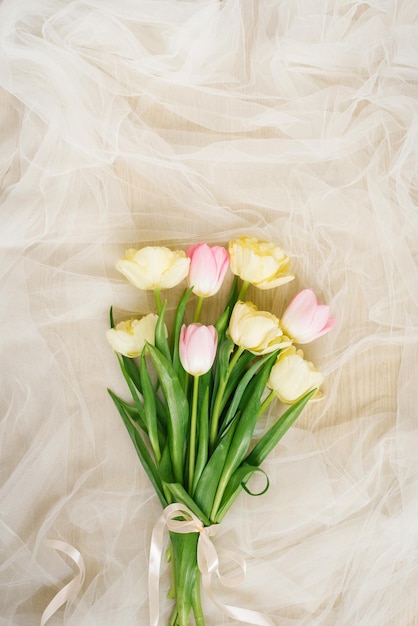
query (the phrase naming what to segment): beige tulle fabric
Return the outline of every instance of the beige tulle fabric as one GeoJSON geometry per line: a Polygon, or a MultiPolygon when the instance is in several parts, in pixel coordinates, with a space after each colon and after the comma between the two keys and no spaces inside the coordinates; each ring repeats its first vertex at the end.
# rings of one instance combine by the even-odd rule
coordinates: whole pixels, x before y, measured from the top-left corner
{"type": "MultiPolygon", "coordinates": [[[[80,593],[50,620],[51,626],[136,626],[148,623],[147,565],[150,536],[161,509],[105,387],[127,398],[127,390],[105,335],[111,303],[118,321],[155,309],[150,295],[131,287],[113,267],[127,248],[159,243],[177,249],[201,241],[224,244],[243,234],[275,242],[289,255],[296,280],[272,292],[248,291],[250,299],[278,314],[300,288],[311,287],[339,320],[334,331],[305,347],[305,354],[326,376],[323,401],[311,404],[265,465],[272,484],[266,495],[256,498],[242,493],[219,531],[216,545],[236,549],[247,561],[247,579],[239,589],[217,590],[222,601],[268,613],[278,626],[410,626],[417,623],[418,560],[417,269],[418,6],[415,0],[4,0],[0,5],[1,171],[1,349],[0,626],[37,626],[46,604],[75,574],[70,560],[43,544],[46,539],[65,541],[78,548],[86,563],[86,577],[80,593]]],[[[161,625],[169,614],[167,568],[161,579],[161,625]]],[[[208,626],[232,623],[205,599],[208,626]]],[[[215,298],[203,310],[207,319],[220,307],[215,298]]],[[[272,424],[279,407],[271,404],[265,421],[272,424]]],[[[171,313],[179,290],[168,292],[171,313]]]]}

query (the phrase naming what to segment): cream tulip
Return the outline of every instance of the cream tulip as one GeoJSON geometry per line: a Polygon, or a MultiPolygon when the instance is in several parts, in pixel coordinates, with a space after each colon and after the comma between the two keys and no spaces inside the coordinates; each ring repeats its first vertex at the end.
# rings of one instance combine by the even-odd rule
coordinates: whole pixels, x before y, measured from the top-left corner
{"type": "Polygon", "coordinates": [[[134,249],[128,249],[125,254],[124,258],[120,259],[116,264],[116,269],[122,273],[134,286],[142,290],[168,289],[174,287],[187,277],[189,270],[190,260],[184,251],[173,251],[168,248],[161,246],[149,246],[138,250],[134,249]]]}
{"type": "Polygon", "coordinates": [[[309,391],[320,387],[324,379],[323,375],[315,368],[311,362],[305,360],[301,350],[297,350],[292,346],[279,355],[276,362],[271,371],[267,386],[275,392],[281,402],[285,404],[292,404],[296,402],[309,391]]]}
{"type": "Polygon", "coordinates": [[[253,303],[240,301],[235,304],[231,317],[228,331],[230,337],[235,344],[255,354],[260,355],[269,353],[284,347],[289,346],[291,342],[284,336],[277,317],[269,312],[263,311],[259,311],[253,303]]]}
{"type": "Polygon", "coordinates": [[[262,290],[270,289],[286,283],[292,280],[295,277],[289,273],[290,265],[290,260],[280,248],[272,243],[266,242],[261,242],[254,238],[244,237],[230,241],[229,247],[230,261],[230,267],[232,272],[237,275],[244,281],[253,285],[262,290]]]}
{"type": "Polygon", "coordinates": [[[114,328],[110,329],[106,332],[107,339],[114,350],[119,353],[132,358],[139,356],[142,352],[146,343],[154,345],[155,341],[155,330],[158,319],[156,314],[151,313],[140,319],[132,319],[118,323],[114,328]]]}

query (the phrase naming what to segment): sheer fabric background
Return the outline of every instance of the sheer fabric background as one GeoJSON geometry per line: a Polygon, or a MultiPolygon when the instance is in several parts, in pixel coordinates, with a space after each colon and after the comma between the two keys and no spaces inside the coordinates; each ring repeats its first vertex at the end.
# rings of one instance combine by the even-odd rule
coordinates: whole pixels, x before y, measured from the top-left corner
{"type": "MultiPolygon", "coordinates": [[[[250,291],[250,298],[278,314],[298,289],[311,286],[338,319],[338,328],[306,348],[306,354],[326,376],[324,401],[312,404],[265,464],[272,486],[266,495],[255,499],[243,493],[225,521],[216,543],[237,549],[248,561],[247,581],[237,590],[217,591],[224,601],[267,612],[279,626],[410,626],[417,622],[418,458],[417,387],[417,266],[418,8],[415,0],[240,0],[4,0],[0,5],[1,167],[1,415],[0,626],[36,626],[48,601],[74,575],[70,561],[44,545],[45,538],[65,540],[79,549],[86,561],[86,579],[80,594],[49,622],[69,626],[135,626],[148,623],[147,573],[149,538],[161,510],[105,387],[128,398],[114,355],[104,337],[111,303],[119,319],[152,310],[152,297],[129,286],[113,267],[126,248],[154,244],[180,248],[200,241],[223,244],[245,233],[280,244],[289,254],[297,279],[273,293],[250,291]]],[[[162,624],[169,614],[167,569],[161,580],[162,624]]],[[[227,619],[207,601],[208,624],[227,624],[227,619]]],[[[209,301],[204,312],[209,320],[219,304],[209,301]]],[[[265,420],[271,424],[279,408],[273,404],[265,420]]],[[[167,293],[172,308],[179,291],[167,293]]]]}

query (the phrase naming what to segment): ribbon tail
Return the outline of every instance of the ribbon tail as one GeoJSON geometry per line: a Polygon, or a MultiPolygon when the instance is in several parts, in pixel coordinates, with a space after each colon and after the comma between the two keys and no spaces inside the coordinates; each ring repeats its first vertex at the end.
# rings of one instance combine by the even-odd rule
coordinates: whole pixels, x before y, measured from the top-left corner
{"type": "Polygon", "coordinates": [[[211,581],[211,574],[206,574],[201,576],[202,584],[206,594],[217,607],[226,615],[236,620],[249,624],[253,624],[257,626],[274,626],[272,620],[267,616],[259,612],[252,610],[228,605],[218,602],[215,598],[212,592],[211,581]]]}
{"type": "Polygon", "coordinates": [[[166,524],[166,516],[164,513],[159,519],[155,525],[152,533],[150,550],[148,578],[149,600],[149,606],[150,626],[158,626],[159,614],[159,580],[164,539],[164,532],[166,524]]]}
{"type": "Polygon", "coordinates": [[[77,595],[83,583],[85,574],[85,567],[83,559],[79,551],[69,544],[68,543],[56,540],[47,540],[44,545],[64,553],[75,562],[80,572],[62,589],[55,595],[42,614],[41,619],[40,626],[44,626],[51,617],[67,602],[77,595]]]}

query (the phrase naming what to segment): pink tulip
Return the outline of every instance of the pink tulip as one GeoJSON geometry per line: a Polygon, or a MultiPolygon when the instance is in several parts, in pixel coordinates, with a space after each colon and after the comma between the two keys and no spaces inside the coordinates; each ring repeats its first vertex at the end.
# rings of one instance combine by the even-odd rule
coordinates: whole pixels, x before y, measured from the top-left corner
{"type": "Polygon", "coordinates": [[[217,293],[221,287],[229,264],[229,253],[225,248],[218,246],[209,247],[206,243],[189,246],[186,252],[187,256],[191,259],[188,279],[189,285],[193,287],[193,292],[201,298],[205,298],[213,295],[217,293]]]}
{"type": "Polygon", "coordinates": [[[330,310],[329,306],[318,303],[314,292],[310,289],[305,289],[296,295],[286,309],[281,320],[281,326],[285,335],[289,337],[298,344],[304,344],[310,342],[326,333],[334,327],[337,319],[330,317],[330,310]]]}
{"type": "Polygon", "coordinates": [[[214,326],[207,326],[199,324],[190,324],[189,326],[183,325],[181,329],[179,345],[179,354],[181,363],[186,372],[194,376],[199,376],[204,374],[210,370],[215,358],[218,340],[217,332],[214,326]]]}

